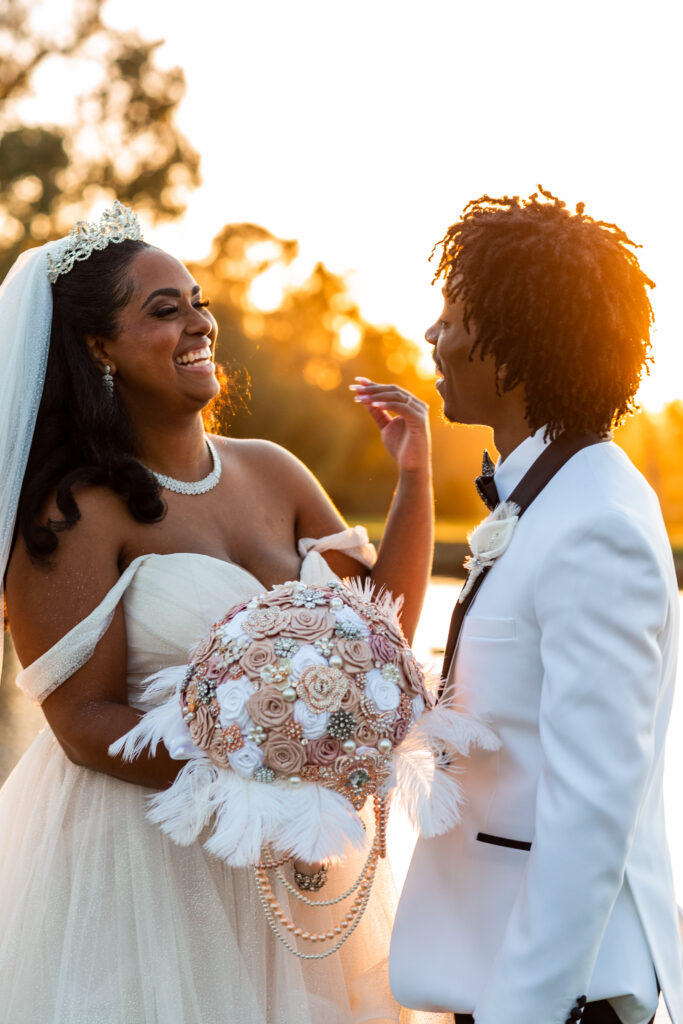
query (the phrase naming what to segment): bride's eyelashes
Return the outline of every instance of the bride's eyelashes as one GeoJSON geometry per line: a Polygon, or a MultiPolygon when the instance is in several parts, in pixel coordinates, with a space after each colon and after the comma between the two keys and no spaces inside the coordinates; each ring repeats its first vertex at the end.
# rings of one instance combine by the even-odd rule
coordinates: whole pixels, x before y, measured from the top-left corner
{"type": "MultiPolygon", "coordinates": [[[[162,318],[178,312],[178,306],[164,306],[152,311],[151,315],[158,318],[162,318]]],[[[207,299],[199,301],[193,303],[194,308],[208,308],[210,305],[210,301],[207,297],[207,299]]]]}

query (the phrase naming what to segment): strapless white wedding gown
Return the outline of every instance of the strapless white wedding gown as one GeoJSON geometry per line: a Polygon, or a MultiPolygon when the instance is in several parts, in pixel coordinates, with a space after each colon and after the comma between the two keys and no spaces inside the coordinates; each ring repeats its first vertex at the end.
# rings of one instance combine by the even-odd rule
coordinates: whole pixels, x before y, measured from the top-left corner
{"type": "MultiPolygon", "coordinates": [[[[351,1022],[408,1020],[389,994],[385,966],[395,899],[388,868],[379,873],[365,919],[339,955],[306,963],[294,957],[275,939],[266,922],[250,869],[230,869],[196,843],[178,847],[144,817],[150,790],[72,764],[47,726],[21,759],[0,792],[0,1024],[347,1024],[351,1022]]],[[[167,666],[185,663],[190,648],[230,607],[265,590],[249,572],[233,564],[200,554],[180,553],[137,558],[96,610],[18,678],[19,685],[34,699],[42,699],[90,657],[119,600],[123,600],[128,642],[129,703],[140,708],[143,679],[167,666]]],[[[357,529],[307,545],[301,575],[308,582],[325,582],[332,574],[318,551],[334,546],[362,554],[362,534],[357,529]]],[[[331,873],[329,889],[339,893],[358,869],[358,861],[331,873]]]]}

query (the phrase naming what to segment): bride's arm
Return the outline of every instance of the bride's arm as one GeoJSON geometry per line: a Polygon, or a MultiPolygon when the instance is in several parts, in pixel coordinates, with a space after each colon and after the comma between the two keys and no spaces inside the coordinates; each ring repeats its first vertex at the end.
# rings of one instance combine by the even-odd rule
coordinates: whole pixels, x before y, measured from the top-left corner
{"type": "MultiPolygon", "coordinates": [[[[116,496],[95,492],[78,495],[82,518],[74,528],[60,533],[58,549],[46,565],[31,559],[19,538],[8,572],[7,595],[10,626],[17,655],[24,666],[31,664],[95,608],[119,578],[116,496]]],[[[154,757],[141,756],[129,764],[108,755],[108,746],[135,726],[142,714],[128,706],[126,675],[126,636],[123,610],[119,604],[111,624],[87,662],[60,685],[42,702],[42,711],[66,755],[73,763],[152,788],[167,788],[184,764],[173,760],[160,743],[154,757]]]]}
{"type": "MultiPolygon", "coordinates": [[[[398,481],[388,514],[376,564],[369,575],[378,588],[384,586],[396,596],[405,596],[400,619],[407,638],[412,641],[419,617],[431,569],[433,549],[433,520],[434,516],[428,414],[427,406],[408,392],[393,385],[381,385],[368,383],[356,394],[368,407],[381,432],[385,446],[398,465],[398,481]]],[[[286,473],[279,477],[284,487],[286,478],[295,496],[297,538],[326,536],[344,528],[346,524],[317,480],[291,455],[283,453],[289,464],[286,473]]],[[[338,575],[368,575],[368,570],[347,556],[337,552],[325,552],[325,558],[338,575]]]]}

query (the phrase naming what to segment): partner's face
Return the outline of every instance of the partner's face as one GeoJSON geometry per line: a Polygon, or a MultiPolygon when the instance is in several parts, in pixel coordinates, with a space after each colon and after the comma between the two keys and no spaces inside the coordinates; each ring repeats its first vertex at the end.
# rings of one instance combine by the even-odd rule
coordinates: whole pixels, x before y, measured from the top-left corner
{"type": "Polygon", "coordinates": [[[440,317],[426,330],[425,339],[434,347],[433,358],[439,377],[436,383],[436,388],[442,398],[444,415],[448,421],[469,424],[494,424],[494,411],[501,400],[496,392],[496,370],[493,358],[489,356],[482,360],[476,351],[471,359],[472,347],[476,339],[476,328],[471,320],[469,333],[463,323],[463,301],[459,298],[452,302],[444,295],[444,305],[440,317]]]}
{"type": "Polygon", "coordinates": [[[213,352],[217,334],[217,325],[198,286],[182,263],[160,250],[148,249],[138,254],[130,264],[128,274],[133,287],[132,297],[118,315],[118,328],[115,338],[104,345],[110,358],[117,391],[126,404],[162,406],[169,411],[185,412],[202,408],[220,391],[213,361],[213,352]]]}

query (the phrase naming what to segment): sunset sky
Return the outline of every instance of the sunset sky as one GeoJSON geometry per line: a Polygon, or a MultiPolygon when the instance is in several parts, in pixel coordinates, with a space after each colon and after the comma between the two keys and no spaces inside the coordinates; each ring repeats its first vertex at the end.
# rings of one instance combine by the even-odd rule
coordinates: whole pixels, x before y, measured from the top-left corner
{"type": "MultiPolygon", "coordinates": [[[[589,214],[618,223],[642,246],[641,263],[658,286],[652,297],[657,320],[654,342],[657,364],[640,397],[650,408],[683,394],[683,372],[679,304],[681,212],[680,112],[681,84],[677,6],[668,0],[597,0],[550,4],[526,0],[487,3],[456,0],[229,0],[220,6],[209,0],[150,2],[110,0],[107,19],[118,27],[137,27],[146,38],[164,38],[160,63],[183,65],[188,85],[179,124],[202,156],[203,185],[191,198],[184,220],[147,234],[184,259],[203,257],[215,232],[227,221],[255,221],[282,237],[299,239],[301,256],[290,273],[303,278],[318,259],[337,272],[349,272],[364,314],[373,321],[395,323],[407,336],[419,340],[438,310],[427,258],[431,248],[469,199],[481,194],[531,193],[539,182],[572,204],[584,199],[589,214]]],[[[26,107],[51,111],[57,121],[65,96],[49,98],[45,89],[26,107]]],[[[282,280],[263,281],[257,302],[275,302],[282,280]]]]}

